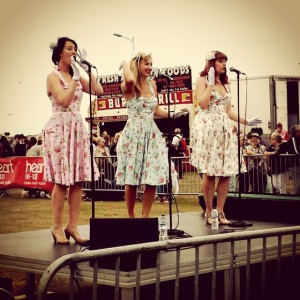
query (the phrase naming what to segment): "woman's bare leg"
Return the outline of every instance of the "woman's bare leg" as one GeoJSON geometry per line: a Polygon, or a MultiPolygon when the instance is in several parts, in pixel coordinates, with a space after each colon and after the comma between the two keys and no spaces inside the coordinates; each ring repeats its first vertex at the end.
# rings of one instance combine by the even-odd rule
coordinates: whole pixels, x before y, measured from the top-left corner
{"type": "Polygon", "coordinates": [[[149,217],[150,211],[155,198],[156,190],[156,186],[154,186],[146,185],[143,196],[142,216],[142,217],[147,218],[149,217]]]}
{"type": "Polygon", "coordinates": [[[63,220],[62,222],[64,207],[66,192],[66,186],[61,185],[59,184],[55,184],[54,187],[52,194],[51,200],[53,217],[54,221],[52,232],[57,239],[58,242],[63,242],[67,241],[63,229],[63,220]]]}
{"type": "Polygon", "coordinates": [[[130,218],[134,218],[135,216],[134,211],[136,200],[136,194],[137,186],[127,185],[125,187],[125,197],[127,209],[129,219],[130,218]]]}

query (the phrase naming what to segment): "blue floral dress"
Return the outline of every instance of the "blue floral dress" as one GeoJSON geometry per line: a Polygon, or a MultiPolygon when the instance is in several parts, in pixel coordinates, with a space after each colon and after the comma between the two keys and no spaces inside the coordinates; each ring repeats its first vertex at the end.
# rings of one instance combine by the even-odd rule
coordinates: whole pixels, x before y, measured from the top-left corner
{"type": "Polygon", "coordinates": [[[128,119],[119,140],[116,148],[117,152],[118,162],[116,174],[116,181],[118,185],[132,185],[136,186],[141,184],[145,184],[154,186],[167,184],[168,178],[168,154],[165,140],[153,119],[154,112],[158,101],[153,90],[151,83],[148,81],[152,96],[149,100],[144,97],[137,98],[135,97],[125,103],[128,109],[128,119]]]}
{"type": "MultiPolygon", "coordinates": [[[[190,161],[193,166],[197,168],[198,172],[206,174],[210,176],[232,176],[238,174],[238,147],[237,134],[234,132],[232,124],[226,111],[226,109],[231,99],[231,95],[226,85],[226,93],[223,97],[218,91],[213,90],[210,99],[210,103],[206,109],[199,108],[199,111],[195,117],[191,132],[191,144],[192,148],[191,159],[190,161]]],[[[241,162],[241,171],[245,173],[245,165],[243,159],[241,162]]]]}

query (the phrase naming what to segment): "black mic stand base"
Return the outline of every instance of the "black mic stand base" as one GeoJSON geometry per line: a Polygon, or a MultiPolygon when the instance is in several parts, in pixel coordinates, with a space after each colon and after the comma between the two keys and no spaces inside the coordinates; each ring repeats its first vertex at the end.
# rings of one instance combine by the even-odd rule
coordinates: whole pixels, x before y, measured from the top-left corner
{"type": "Polygon", "coordinates": [[[173,229],[168,229],[168,235],[169,237],[178,236],[184,235],[185,232],[183,230],[173,229]]]}

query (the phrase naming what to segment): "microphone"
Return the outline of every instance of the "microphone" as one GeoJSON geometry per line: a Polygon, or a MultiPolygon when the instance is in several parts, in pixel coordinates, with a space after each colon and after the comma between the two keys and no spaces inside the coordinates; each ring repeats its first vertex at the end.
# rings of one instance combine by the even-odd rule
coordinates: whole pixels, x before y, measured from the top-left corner
{"type": "MultiPolygon", "coordinates": [[[[91,63],[86,60],[82,59],[84,60],[80,60],[80,63],[87,65],[89,68],[95,68],[96,70],[96,67],[91,64],[91,63]]],[[[76,56],[75,58],[76,63],[77,61],[76,56]]]]}
{"type": "Polygon", "coordinates": [[[94,67],[91,63],[86,60],[81,60],[81,63],[85,64],[90,67],[92,67],[90,68],[94,67]]]}
{"type": "Polygon", "coordinates": [[[231,66],[229,70],[232,72],[236,72],[234,73],[246,75],[245,73],[232,67],[231,66]]]}
{"type": "Polygon", "coordinates": [[[164,73],[160,72],[160,69],[158,68],[153,68],[152,74],[154,74],[150,77],[154,77],[153,78],[157,76],[162,76],[168,78],[169,80],[173,80],[174,79],[170,76],[164,73]]]}
{"type": "Polygon", "coordinates": [[[170,80],[173,80],[173,78],[168,75],[163,73],[159,73],[159,75],[167,78],[170,80]]]}

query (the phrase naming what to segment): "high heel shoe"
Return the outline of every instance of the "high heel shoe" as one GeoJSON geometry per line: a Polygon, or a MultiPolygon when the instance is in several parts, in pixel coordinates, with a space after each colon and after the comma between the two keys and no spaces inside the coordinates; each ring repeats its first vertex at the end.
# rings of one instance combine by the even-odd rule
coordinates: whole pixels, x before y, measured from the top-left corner
{"type": "Polygon", "coordinates": [[[86,244],[89,240],[87,239],[81,238],[81,237],[76,235],[72,232],[66,227],[64,230],[65,232],[66,237],[69,241],[70,237],[72,237],[74,239],[75,243],[82,245],[86,244]]]}
{"type": "Polygon", "coordinates": [[[205,212],[204,216],[208,225],[212,225],[212,219],[210,213],[206,212],[205,212]]]}
{"type": "Polygon", "coordinates": [[[65,238],[66,239],[61,239],[53,232],[53,228],[51,231],[51,232],[54,242],[54,244],[62,245],[66,245],[70,244],[69,240],[65,238]]]}
{"type": "Polygon", "coordinates": [[[219,212],[219,224],[223,225],[227,225],[231,223],[230,221],[226,219],[224,212],[219,212]]]}

